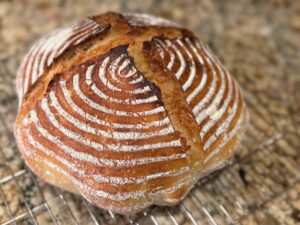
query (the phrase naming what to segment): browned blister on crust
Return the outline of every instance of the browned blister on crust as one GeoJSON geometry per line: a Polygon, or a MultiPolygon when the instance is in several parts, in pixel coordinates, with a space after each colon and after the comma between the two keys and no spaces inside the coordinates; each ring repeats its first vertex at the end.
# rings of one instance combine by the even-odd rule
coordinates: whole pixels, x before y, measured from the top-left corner
{"type": "Polygon", "coordinates": [[[178,203],[189,191],[198,179],[212,171],[221,167],[230,159],[246,120],[246,111],[238,85],[206,46],[201,43],[188,31],[171,22],[145,15],[108,13],[78,22],[57,31],[38,42],[30,51],[21,65],[18,74],[18,79],[20,106],[15,128],[15,134],[18,146],[28,166],[40,177],[52,184],[81,195],[90,202],[100,207],[124,214],[137,212],[152,204],[161,205],[173,205],[178,203]]]}

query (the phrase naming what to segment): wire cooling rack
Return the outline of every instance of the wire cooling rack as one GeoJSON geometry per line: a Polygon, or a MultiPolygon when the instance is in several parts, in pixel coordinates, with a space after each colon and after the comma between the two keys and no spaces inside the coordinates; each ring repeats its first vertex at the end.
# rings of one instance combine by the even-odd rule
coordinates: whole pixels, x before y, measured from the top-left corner
{"type": "Polygon", "coordinates": [[[125,217],[111,212],[102,210],[91,205],[80,197],[45,183],[34,175],[26,166],[18,151],[13,135],[13,124],[16,113],[17,103],[12,76],[6,77],[0,77],[0,206],[0,224],[4,225],[11,224],[103,224],[120,224],[188,225],[208,224],[212,225],[229,224],[241,224],[243,220],[272,203],[273,200],[295,186],[300,180],[300,165],[295,144],[292,140],[300,137],[289,127],[293,126],[293,119],[289,115],[289,109],[278,94],[263,90],[257,91],[250,77],[237,77],[243,87],[246,101],[249,107],[251,119],[245,136],[231,164],[219,171],[199,181],[196,186],[180,205],[173,207],[152,207],[139,214],[125,217]]]}

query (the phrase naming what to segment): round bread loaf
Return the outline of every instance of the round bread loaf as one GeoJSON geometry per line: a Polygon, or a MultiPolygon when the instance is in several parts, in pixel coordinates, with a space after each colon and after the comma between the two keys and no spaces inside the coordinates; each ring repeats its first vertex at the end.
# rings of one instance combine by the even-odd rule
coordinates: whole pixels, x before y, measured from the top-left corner
{"type": "Polygon", "coordinates": [[[14,131],[18,146],[27,164],[39,177],[52,184],[81,195],[91,203],[102,208],[125,214],[137,212],[151,205],[174,205],[180,201],[200,178],[228,163],[244,130],[248,115],[238,84],[206,45],[202,43],[189,31],[169,21],[148,15],[108,13],[84,19],[62,28],[43,38],[34,45],[24,59],[17,74],[17,85],[20,105],[14,131]]]}

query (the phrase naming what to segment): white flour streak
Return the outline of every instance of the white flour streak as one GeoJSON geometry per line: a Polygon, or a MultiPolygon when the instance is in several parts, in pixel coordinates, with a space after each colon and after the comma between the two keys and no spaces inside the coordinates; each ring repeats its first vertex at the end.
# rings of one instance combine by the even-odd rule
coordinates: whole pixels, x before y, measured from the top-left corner
{"type": "MultiPolygon", "coordinates": [[[[39,49],[43,43],[44,42],[40,41],[38,43],[31,48],[29,53],[27,57],[29,57],[28,60],[26,67],[26,70],[24,71],[20,71],[20,76],[24,75],[23,76],[24,82],[24,84],[22,84],[25,90],[28,87],[29,83],[29,77],[31,76],[31,72],[33,65],[35,61],[36,56],[38,53],[39,49]],[[21,73],[23,72],[23,74],[21,73]]],[[[25,93],[26,92],[22,93],[25,94],[25,93]]]]}
{"type": "Polygon", "coordinates": [[[153,163],[173,160],[184,159],[186,158],[186,153],[180,153],[172,155],[166,156],[162,156],[142,158],[137,158],[129,160],[109,159],[98,158],[90,154],[78,151],[72,148],[64,143],[58,138],[52,135],[44,128],[43,128],[38,119],[37,115],[35,111],[30,111],[30,115],[33,122],[34,122],[35,126],[42,136],[50,141],[55,145],[61,149],[74,158],[83,161],[91,163],[98,166],[117,167],[123,168],[124,167],[129,167],[148,164],[153,163]]]}
{"type": "Polygon", "coordinates": [[[179,25],[173,22],[166,19],[162,18],[147,14],[131,13],[123,13],[123,14],[127,19],[130,25],[135,26],[143,26],[147,25],[148,26],[152,25],[167,26],[179,27],[179,25]]]}
{"type": "Polygon", "coordinates": [[[180,62],[180,66],[176,73],[175,74],[176,78],[179,80],[181,77],[186,67],[186,64],[182,54],[175,44],[173,44],[170,40],[166,40],[167,46],[169,46],[174,49],[175,52],[178,57],[180,62]]]}
{"type": "Polygon", "coordinates": [[[30,50],[26,57],[24,58],[23,63],[27,62],[27,67],[24,72],[24,66],[21,66],[17,76],[23,77],[21,87],[19,91],[20,101],[21,101],[23,96],[27,91],[28,87],[36,81],[38,77],[42,76],[44,73],[44,68],[49,66],[53,63],[54,59],[60,55],[68,48],[75,45],[79,44],[83,41],[92,36],[98,33],[101,33],[105,28],[105,26],[100,25],[92,20],[88,19],[83,19],[85,20],[78,21],[65,27],[59,29],[53,32],[47,36],[39,40],[30,50]]]}
{"type": "Polygon", "coordinates": [[[84,101],[87,105],[102,112],[110,114],[117,115],[130,116],[128,115],[131,115],[124,111],[118,111],[107,108],[104,106],[100,105],[89,98],[81,91],[79,81],[79,74],[75,74],[77,75],[73,76],[73,86],[76,93],[80,99],[84,101]]]}
{"type": "Polygon", "coordinates": [[[79,24],[74,24],[70,26],[57,30],[54,34],[45,39],[45,45],[41,48],[42,59],[39,68],[39,77],[43,72],[44,65],[50,66],[55,58],[66,50],[69,46],[78,44],[86,38],[92,34],[89,33],[95,29],[99,28],[99,25],[93,21],[86,19],[84,23],[79,26],[79,24]]]}
{"type": "Polygon", "coordinates": [[[74,112],[78,113],[81,116],[85,119],[98,124],[110,127],[111,126],[117,128],[135,129],[139,129],[148,128],[154,126],[162,126],[170,123],[169,119],[167,117],[163,120],[140,124],[129,124],[111,123],[107,121],[103,120],[102,120],[98,117],[96,117],[82,110],[80,106],[77,106],[70,96],[66,86],[66,81],[60,81],[60,86],[63,92],[65,99],[74,112]]]}
{"type": "Polygon", "coordinates": [[[95,175],[93,176],[95,180],[95,181],[100,182],[109,183],[117,185],[136,184],[144,183],[145,182],[156,179],[164,177],[173,177],[181,175],[189,171],[189,167],[182,167],[182,168],[171,171],[161,172],[156,173],[137,178],[131,177],[119,177],[109,176],[95,175]]]}
{"type": "MultiPolygon", "coordinates": [[[[238,98],[238,92],[236,83],[234,81],[223,67],[218,59],[211,53],[210,49],[199,42],[192,43],[191,38],[185,38],[187,45],[186,45],[178,38],[175,42],[182,48],[179,50],[176,45],[169,40],[164,40],[164,42],[157,38],[154,39],[159,53],[163,49],[170,54],[171,51],[167,48],[171,48],[175,51],[176,55],[180,62],[180,67],[175,74],[176,78],[179,80],[186,66],[181,52],[185,52],[188,57],[189,62],[191,62],[189,66],[190,70],[189,76],[182,86],[183,91],[186,91],[193,83],[196,73],[195,62],[189,48],[192,50],[202,67],[202,76],[198,86],[190,93],[186,99],[189,104],[207,85],[207,71],[205,66],[208,66],[211,72],[211,83],[203,98],[197,103],[195,105],[192,110],[198,124],[202,123],[205,119],[209,118],[202,127],[199,135],[202,140],[207,133],[220,119],[226,110],[231,110],[229,116],[220,124],[219,124],[215,134],[211,135],[204,144],[203,149],[205,151],[210,148],[212,144],[216,141],[218,136],[225,132],[228,128],[236,113],[238,106],[239,99],[238,98]],[[234,87],[236,91],[236,95],[234,99],[234,104],[232,109],[228,109],[229,104],[232,97],[234,87]],[[226,87],[228,90],[228,94],[221,105],[222,100],[225,95],[226,87]],[[216,90],[218,80],[220,82],[220,86],[218,90],[216,90]],[[200,55],[199,51],[204,54],[204,58],[200,55]],[[220,75],[219,78],[217,74],[217,70],[220,75]],[[209,104],[205,109],[203,108],[208,104],[209,104]],[[215,93],[215,96],[212,100],[212,98],[215,93]]],[[[163,58],[164,54],[161,54],[161,58],[163,58]]]]}
{"type": "Polygon", "coordinates": [[[79,152],[70,147],[66,145],[58,138],[52,135],[44,128],[42,126],[39,120],[35,111],[30,111],[30,116],[35,125],[36,128],[42,136],[50,141],[59,148],[63,150],[71,156],[76,159],[78,159],[84,161],[89,162],[96,165],[101,166],[105,165],[113,167],[115,165],[109,160],[103,160],[104,164],[100,163],[99,159],[89,154],[83,152],[79,152]]]}
{"type": "Polygon", "coordinates": [[[62,29],[53,36],[50,36],[45,42],[45,46],[44,44],[41,50],[42,54],[41,66],[42,65],[47,65],[47,66],[51,65],[57,53],[58,48],[61,47],[62,44],[68,41],[68,40],[73,33],[73,31],[72,27],[67,27],[64,29],[62,29]],[[48,54],[50,54],[49,56],[48,58],[48,54]]]}
{"type": "MultiPolygon", "coordinates": [[[[107,58],[105,58],[99,69],[99,75],[100,79],[103,83],[106,86],[113,91],[124,92],[128,93],[139,94],[147,92],[151,90],[149,86],[146,86],[142,88],[133,90],[134,91],[130,91],[123,89],[123,90],[113,85],[106,77],[105,69],[110,59],[108,56],[107,58]]],[[[113,79],[114,79],[118,82],[120,82],[116,76],[115,71],[118,66],[113,63],[115,63],[123,58],[122,55],[116,59],[109,68],[110,68],[109,70],[112,75],[113,79]]],[[[132,76],[137,71],[135,70],[131,70],[132,76]]]]}
{"type": "Polygon", "coordinates": [[[48,149],[34,139],[30,131],[28,129],[27,132],[27,137],[29,142],[32,146],[38,150],[43,152],[44,153],[48,156],[51,157],[64,165],[73,172],[74,172],[81,176],[85,176],[85,171],[81,169],[79,169],[78,165],[75,164],[70,162],[67,160],[59,156],[59,154],[56,154],[52,151],[48,149]]]}
{"type": "MultiPolygon", "coordinates": [[[[143,99],[125,99],[127,98],[121,99],[117,99],[109,96],[102,92],[96,85],[93,81],[92,76],[92,72],[95,66],[96,65],[92,65],[88,67],[86,73],[86,79],[85,81],[88,86],[91,86],[91,88],[97,96],[98,96],[103,99],[118,103],[125,104],[133,105],[142,104],[146,103],[153,102],[157,101],[159,99],[155,96],[153,96],[143,99]]],[[[143,78],[142,75],[141,78],[143,78]]]]}
{"type": "MultiPolygon", "coordinates": [[[[53,105],[60,115],[64,117],[66,120],[79,129],[88,133],[105,137],[106,138],[110,138],[120,140],[129,140],[144,139],[157,136],[162,136],[175,132],[170,124],[167,128],[165,128],[158,131],[144,133],[138,132],[129,132],[127,131],[123,132],[111,131],[109,132],[92,127],[88,124],[75,118],[62,108],[57,99],[53,91],[49,94],[53,105]]],[[[41,104],[43,108],[47,114],[49,121],[53,122],[54,126],[63,132],[69,137],[82,143],[86,145],[96,149],[101,148],[95,143],[87,139],[79,134],[77,134],[67,129],[55,119],[55,118],[48,107],[47,99],[43,99],[41,104]]]]}
{"type": "Polygon", "coordinates": [[[166,142],[161,142],[152,144],[134,145],[115,144],[108,144],[109,149],[116,151],[129,152],[140,151],[157,149],[161,149],[169,147],[182,147],[180,140],[176,140],[172,141],[166,142]]]}
{"type": "Polygon", "coordinates": [[[226,120],[221,123],[218,127],[214,135],[212,135],[216,137],[216,138],[214,138],[210,137],[205,144],[207,147],[208,148],[216,139],[217,137],[218,136],[224,133],[228,128],[231,122],[236,114],[237,109],[239,101],[238,98],[238,92],[236,83],[234,83],[235,91],[235,95],[234,104],[232,110],[232,111],[228,117],[227,116],[226,120]],[[210,142],[210,143],[207,142],[211,141],[210,142]]]}
{"type": "Polygon", "coordinates": [[[82,100],[88,105],[93,108],[102,112],[109,114],[120,116],[131,116],[138,117],[142,115],[149,115],[156,114],[162,112],[164,112],[164,108],[162,106],[154,109],[142,112],[129,112],[116,110],[110,109],[93,101],[93,100],[89,98],[84,94],[80,88],[79,79],[79,74],[75,74],[77,75],[73,76],[73,81],[74,89],[76,93],[80,98],[82,100]]]}
{"type": "Polygon", "coordinates": [[[103,99],[108,100],[112,102],[123,104],[134,105],[143,104],[153,102],[155,102],[159,99],[155,96],[151,96],[147,98],[143,99],[130,99],[126,98],[122,99],[118,99],[113,97],[111,97],[102,92],[96,85],[94,82],[91,87],[91,88],[95,94],[99,97],[103,99]]]}
{"type": "Polygon", "coordinates": [[[131,84],[136,84],[144,80],[143,76],[140,75],[138,78],[129,82],[131,84]]]}
{"type": "Polygon", "coordinates": [[[203,147],[203,150],[206,151],[216,139],[217,138],[216,135],[211,135],[207,141],[205,143],[203,147]]]}
{"type": "Polygon", "coordinates": [[[225,111],[226,110],[227,110],[230,100],[232,96],[233,88],[233,82],[231,78],[229,76],[225,70],[225,72],[228,82],[228,87],[227,85],[228,91],[228,93],[224,102],[221,108],[217,111],[213,113],[210,117],[211,120],[203,126],[202,130],[201,131],[201,139],[207,133],[210,128],[214,126],[219,119],[224,115],[225,111]]]}
{"type": "Polygon", "coordinates": [[[190,65],[189,66],[190,72],[187,80],[182,86],[183,90],[186,91],[191,85],[192,84],[196,74],[196,69],[194,60],[191,54],[187,48],[182,42],[180,39],[176,39],[178,40],[176,41],[182,48],[186,53],[188,55],[190,63],[192,64],[190,65]]]}
{"type": "MultiPolygon", "coordinates": [[[[108,193],[109,192],[100,191],[94,188],[89,186],[73,176],[55,164],[50,161],[41,158],[39,155],[35,154],[34,156],[36,160],[48,166],[52,169],[61,174],[69,180],[75,185],[80,188],[79,190],[84,198],[85,198],[89,201],[95,203],[100,201],[96,198],[108,199],[116,201],[124,201],[133,199],[136,200],[139,198],[143,198],[146,196],[145,195],[144,191],[140,191],[130,192],[127,194],[126,192],[118,193],[117,195],[108,193]]],[[[106,206],[107,211],[108,210],[117,211],[124,213],[130,213],[133,211],[139,210],[144,208],[154,203],[150,201],[146,201],[145,203],[135,204],[131,206],[123,206],[125,207],[120,206],[110,205],[106,206]]],[[[25,153],[30,152],[32,151],[24,148],[25,153]]]]}
{"type": "Polygon", "coordinates": [[[57,53],[58,55],[62,53],[68,46],[69,45],[74,44],[72,45],[76,45],[80,43],[85,39],[86,39],[87,35],[90,36],[100,32],[105,29],[102,26],[100,30],[97,28],[100,28],[98,24],[90,20],[91,21],[90,25],[87,25],[81,29],[78,27],[79,28],[73,36],[66,42],[58,49],[57,53]]]}
{"type": "Polygon", "coordinates": [[[144,115],[142,116],[148,115],[152,115],[160,113],[165,112],[164,107],[162,106],[160,106],[158,107],[148,111],[140,112],[134,114],[135,116],[144,115]]]}
{"type": "Polygon", "coordinates": [[[41,44],[37,50],[33,63],[32,67],[31,76],[31,80],[30,84],[32,84],[37,78],[42,72],[43,74],[43,68],[45,65],[44,60],[43,62],[44,56],[44,47],[47,43],[47,41],[41,41],[42,44],[41,44]],[[40,60],[42,61],[39,61],[40,60]]]}
{"type": "Polygon", "coordinates": [[[146,182],[150,180],[152,180],[163,177],[168,177],[181,175],[189,171],[189,167],[185,166],[186,167],[182,167],[182,168],[171,171],[164,172],[160,172],[153,174],[148,175],[145,177],[146,181],[146,182]]]}
{"type": "MultiPolygon", "coordinates": [[[[94,142],[88,139],[83,136],[68,129],[58,122],[54,115],[53,114],[50,110],[49,105],[48,107],[48,102],[47,98],[43,98],[41,102],[41,106],[46,115],[47,118],[51,124],[55,127],[61,132],[68,137],[83,144],[92,148],[96,150],[102,150],[104,149],[102,145],[99,143],[94,142]]],[[[90,127],[85,127],[85,129],[81,127],[84,130],[91,133],[92,128],[90,127]]],[[[57,111],[61,114],[63,112],[61,111],[57,111]]],[[[82,124],[79,125],[83,126],[82,124]]]]}
{"type": "Polygon", "coordinates": [[[130,65],[131,68],[128,70],[127,74],[123,75],[121,73],[121,76],[128,78],[132,77],[130,76],[135,76],[137,72],[137,71],[134,67],[133,65],[130,65]]]}
{"type": "Polygon", "coordinates": [[[101,125],[109,126],[110,124],[109,122],[99,119],[84,111],[74,103],[72,99],[69,94],[69,92],[66,86],[66,81],[60,81],[60,83],[59,83],[64,95],[64,99],[66,100],[68,104],[72,109],[74,111],[80,115],[84,118],[96,123],[100,124],[101,125]]]}
{"type": "Polygon", "coordinates": [[[100,64],[99,73],[99,77],[100,79],[105,85],[106,86],[110,89],[114,91],[118,91],[121,92],[122,90],[116,87],[107,80],[105,72],[106,68],[107,65],[110,59],[109,57],[106,57],[103,61],[101,65],[100,64]]]}
{"type": "Polygon", "coordinates": [[[167,66],[168,70],[170,70],[171,71],[175,61],[175,54],[166,47],[165,43],[163,43],[160,39],[156,38],[155,37],[155,41],[156,41],[166,50],[170,57],[170,61],[169,61],[167,66]]]}
{"type": "Polygon", "coordinates": [[[120,81],[117,77],[117,75],[120,75],[119,70],[120,69],[118,69],[118,73],[116,73],[117,68],[120,68],[119,65],[120,61],[127,56],[124,54],[123,54],[119,56],[115,59],[114,60],[112,64],[110,65],[109,69],[112,79],[116,81],[118,84],[120,81]]]}
{"type": "Polygon", "coordinates": [[[223,123],[219,125],[216,131],[216,135],[219,135],[225,132],[228,128],[231,122],[236,115],[237,109],[238,109],[239,99],[238,88],[236,82],[232,81],[234,82],[235,94],[234,104],[231,110],[230,114],[226,119],[226,120],[222,122],[223,123]]]}
{"type": "MultiPolygon", "coordinates": [[[[91,175],[96,182],[109,183],[115,185],[137,184],[147,182],[148,180],[152,180],[163,177],[169,177],[178,176],[183,174],[189,171],[189,167],[184,167],[172,171],[160,172],[148,175],[144,177],[137,178],[131,177],[117,177],[98,174],[91,175]]],[[[55,159],[59,162],[61,163],[65,166],[70,170],[78,175],[83,178],[87,176],[89,176],[84,170],[80,169],[78,165],[70,162],[67,160],[61,157],[45,147],[33,138],[32,133],[28,130],[26,131],[29,143],[36,149],[39,151],[41,151],[46,154],[46,155],[55,159]]]]}
{"type": "Polygon", "coordinates": [[[147,92],[151,90],[149,86],[145,86],[144,88],[136,89],[135,90],[131,92],[132,91],[127,91],[130,93],[137,94],[141,94],[147,92]]]}
{"type": "Polygon", "coordinates": [[[205,65],[205,63],[202,57],[199,53],[198,50],[191,41],[190,38],[185,38],[185,40],[188,44],[190,48],[191,47],[193,51],[197,57],[197,60],[198,58],[200,64],[203,66],[205,65]]]}
{"type": "MultiPolygon", "coordinates": [[[[196,74],[195,62],[189,48],[194,53],[198,61],[202,67],[202,75],[198,85],[186,98],[187,102],[189,103],[208,85],[207,82],[208,76],[206,67],[207,65],[211,73],[211,82],[208,90],[199,102],[195,104],[192,110],[198,124],[202,123],[205,119],[209,118],[202,127],[199,135],[202,140],[207,133],[221,118],[227,110],[230,110],[229,115],[223,122],[219,124],[215,133],[209,137],[203,146],[203,150],[205,151],[209,149],[221,134],[225,133],[234,118],[238,109],[239,99],[238,88],[235,82],[223,67],[220,62],[212,53],[208,47],[197,41],[193,43],[190,38],[184,38],[187,44],[186,46],[180,38],[176,39],[176,43],[182,48],[179,50],[176,45],[169,40],[162,41],[156,38],[155,43],[162,59],[166,56],[160,52],[166,52],[170,54],[171,50],[167,48],[172,48],[176,54],[176,56],[180,62],[180,66],[175,75],[178,80],[179,80],[186,67],[181,52],[186,54],[190,63],[189,67],[190,71],[188,78],[182,86],[183,91],[185,91],[193,84],[196,74]],[[233,94],[233,89],[235,89],[234,106],[229,109],[229,104],[233,94]],[[225,95],[226,87],[228,91],[227,95],[222,104],[222,100],[225,95]],[[220,82],[220,86],[218,90],[216,90],[217,82],[220,82]],[[220,75],[219,78],[217,74],[217,70],[220,75]],[[200,55],[199,51],[205,56],[200,55]],[[214,100],[212,98],[215,93],[214,100]]],[[[220,147],[209,155],[208,160],[219,152],[221,147],[220,147]]],[[[173,63],[169,62],[167,68],[171,70],[173,63]]],[[[226,144],[226,137],[222,146],[226,144]]],[[[235,127],[235,131],[239,129],[235,127]]]]}
{"type": "Polygon", "coordinates": [[[91,65],[87,68],[86,73],[86,81],[87,85],[91,85],[93,83],[92,78],[92,73],[95,66],[96,65],[91,65]]]}
{"type": "Polygon", "coordinates": [[[132,63],[131,62],[129,59],[125,59],[119,67],[118,70],[118,74],[120,74],[121,75],[123,70],[132,63]]]}
{"type": "MultiPolygon", "coordinates": [[[[197,121],[197,117],[198,113],[202,110],[206,103],[208,103],[216,88],[215,86],[216,86],[217,81],[215,77],[214,77],[212,82],[213,82],[211,86],[204,97],[194,106],[193,110],[192,110],[195,116],[196,116],[196,120],[198,124],[200,123],[197,121]]],[[[200,121],[200,118],[199,119],[200,121]]]]}
{"type": "Polygon", "coordinates": [[[144,98],[140,99],[131,100],[128,104],[135,105],[149,103],[158,101],[158,98],[154,95],[155,96],[151,96],[147,98],[143,99],[144,98]]]}
{"type": "MultiPolygon", "coordinates": [[[[108,199],[116,201],[124,201],[130,199],[136,199],[140,197],[144,197],[145,191],[124,192],[120,192],[112,194],[108,192],[102,190],[96,189],[86,184],[77,178],[76,178],[71,174],[66,171],[57,165],[48,160],[44,159],[43,159],[36,154],[35,157],[39,159],[39,160],[67,178],[74,184],[78,187],[79,187],[81,192],[85,192],[84,196],[86,194],[91,195],[95,197],[99,197],[101,198],[108,199]]],[[[28,150],[26,149],[26,151],[30,151],[28,150]]]]}
{"type": "Polygon", "coordinates": [[[61,47],[57,49],[58,54],[59,54],[65,50],[66,46],[67,46],[71,43],[75,45],[81,43],[83,37],[84,39],[86,35],[92,31],[93,34],[93,29],[97,28],[99,25],[90,20],[91,23],[87,23],[84,27],[80,28],[80,26],[78,26],[74,27],[74,34],[72,34],[68,40],[68,42],[64,42],[62,46],[59,46],[61,47]]]}
{"type": "MultiPolygon", "coordinates": [[[[212,82],[211,86],[210,86],[208,91],[205,96],[201,99],[201,101],[197,103],[195,107],[194,107],[192,111],[196,117],[196,121],[197,120],[197,116],[199,112],[203,108],[206,103],[208,103],[214,92],[216,88],[217,81],[217,77],[216,72],[210,58],[208,57],[207,56],[207,61],[212,71],[212,82]]],[[[200,50],[200,46],[198,46],[199,48],[200,50]]],[[[198,124],[198,121],[197,122],[198,124]]]]}
{"type": "MultiPolygon", "coordinates": [[[[95,23],[88,31],[87,27],[86,30],[83,32],[82,32],[81,36],[76,39],[74,43],[76,44],[74,45],[77,45],[81,43],[85,38],[86,40],[86,35],[89,34],[89,36],[102,32],[105,28],[105,26],[99,27],[99,24],[95,23]]],[[[72,41],[74,41],[73,39],[72,41]]]]}
{"type": "MultiPolygon", "coordinates": [[[[22,98],[25,93],[26,95],[27,89],[31,83],[30,84],[31,80],[30,81],[32,74],[32,68],[35,61],[40,47],[43,43],[41,40],[38,44],[37,42],[37,46],[33,46],[31,50],[31,57],[29,59],[25,73],[23,76],[25,77],[24,82],[23,89],[23,91],[22,98]]],[[[21,75],[22,77],[22,74],[21,75]]]]}
{"type": "MultiPolygon", "coordinates": [[[[197,119],[198,124],[199,124],[205,119],[209,116],[214,114],[216,111],[224,95],[226,85],[224,84],[226,83],[225,80],[223,71],[218,63],[216,63],[218,69],[221,75],[221,77],[219,80],[221,84],[217,93],[214,99],[206,109],[201,111],[197,116],[196,121],[197,119]]],[[[211,55],[210,57],[212,58],[211,55]]]]}
{"type": "Polygon", "coordinates": [[[243,119],[244,118],[240,117],[237,123],[230,133],[226,134],[222,141],[217,148],[213,151],[205,158],[204,163],[206,163],[212,158],[218,154],[228,142],[229,141],[236,135],[239,130],[242,123],[243,119]]]}
{"type": "Polygon", "coordinates": [[[187,37],[186,39],[189,45],[192,49],[198,60],[202,66],[202,75],[201,80],[198,86],[191,92],[187,98],[187,102],[190,103],[201,91],[205,86],[207,81],[207,74],[203,58],[201,56],[198,51],[187,37]]]}

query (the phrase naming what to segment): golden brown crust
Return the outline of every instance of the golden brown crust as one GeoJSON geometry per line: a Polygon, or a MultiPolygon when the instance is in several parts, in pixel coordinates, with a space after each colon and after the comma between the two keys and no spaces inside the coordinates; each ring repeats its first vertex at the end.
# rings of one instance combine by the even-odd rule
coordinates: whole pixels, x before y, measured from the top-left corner
{"type": "MultiPolygon", "coordinates": [[[[202,170],[205,175],[205,170],[210,164],[205,162],[210,160],[217,148],[229,139],[234,138],[239,132],[244,130],[247,114],[240,90],[235,81],[212,54],[209,49],[193,37],[180,37],[171,39],[163,37],[155,37],[150,41],[143,43],[143,53],[146,60],[142,63],[150,66],[150,70],[161,71],[152,78],[159,83],[163,83],[159,79],[170,80],[181,88],[181,93],[173,95],[173,97],[170,101],[170,110],[176,111],[173,121],[177,120],[180,127],[176,127],[190,143],[191,149],[190,156],[193,160],[198,160],[206,165],[197,166],[196,171],[201,174],[202,170]],[[225,137],[234,129],[232,137],[225,137]],[[171,104],[180,98],[176,106],[171,104]],[[199,146],[202,146],[202,151],[199,151],[199,146]],[[182,104],[184,109],[179,109],[182,104]],[[209,148],[205,149],[208,144],[209,148]],[[159,67],[161,69],[154,69],[159,67]]],[[[226,155],[231,156],[233,148],[222,147],[221,158],[225,158],[226,155]]],[[[235,146],[235,141],[229,141],[233,143],[228,146],[235,146]]]]}
{"type": "MultiPolygon", "coordinates": [[[[165,27],[152,26],[148,27],[131,27],[122,15],[113,12],[109,12],[98,16],[90,17],[90,18],[106,28],[99,34],[93,37],[89,40],[84,41],[78,45],[64,51],[58,58],[54,60],[49,69],[45,68],[45,73],[40,77],[38,81],[32,84],[26,94],[24,102],[23,101],[21,107],[27,106],[26,102],[29,102],[29,108],[33,102],[40,98],[43,94],[52,78],[57,73],[68,70],[72,66],[83,62],[89,59],[109,51],[111,48],[126,44],[133,45],[138,42],[150,39],[154,36],[164,36],[172,38],[178,36],[192,36],[191,32],[183,28],[165,27]],[[34,88],[35,84],[36,83],[38,87],[34,88]]],[[[24,61],[26,61],[25,57],[24,61]]]]}
{"type": "MultiPolygon", "coordinates": [[[[54,58],[27,90],[21,104],[15,126],[15,134],[18,146],[30,168],[38,175],[50,183],[82,195],[90,202],[100,207],[124,214],[139,211],[152,204],[171,205],[178,203],[188,192],[199,178],[214,170],[222,167],[230,158],[246,123],[247,113],[239,88],[235,81],[206,47],[196,39],[192,33],[167,21],[146,16],[123,15],[112,12],[89,18],[88,26],[96,30],[94,35],[79,39],[79,43],[70,41],[67,49],[52,54],[54,58]]],[[[25,58],[18,75],[18,80],[25,81],[26,67],[32,59],[32,53],[25,58]]],[[[74,37],[73,29],[67,35],[74,37]]],[[[52,52],[45,54],[40,53],[50,57],[52,52]]]]}

